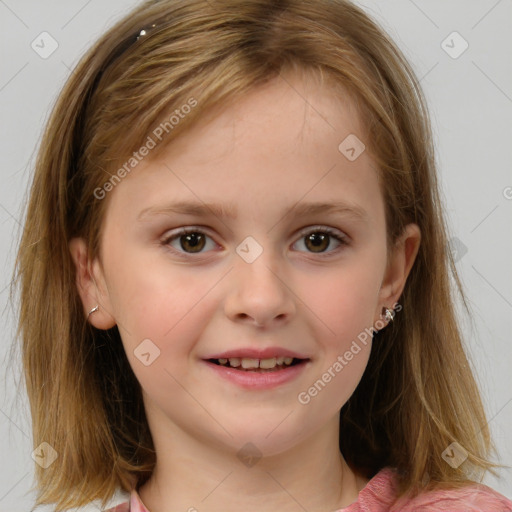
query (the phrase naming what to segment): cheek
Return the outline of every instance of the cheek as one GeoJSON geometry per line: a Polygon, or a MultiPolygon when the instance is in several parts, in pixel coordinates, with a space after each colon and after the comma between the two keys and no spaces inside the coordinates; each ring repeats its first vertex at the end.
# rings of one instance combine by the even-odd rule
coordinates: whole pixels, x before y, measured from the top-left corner
{"type": "Polygon", "coordinates": [[[304,276],[302,284],[302,296],[307,297],[305,311],[311,310],[316,318],[317,330],[314,335],[322,352],[314,378],[302,388],[297,398],[299,403],[305,407],[309,418],[322,418],[326,420],[337,413],[350,397],[358,385],[365,370],[371,352],[373,318],[378,301],[378,292],[383,268],[373,256],[366,257],[362,256],[355,260],[341,262],[337,270],[324,273],[318,273],[314,276],[304,276]]]}
{"type": "Polygon", "coordinates": [[[165,408],[169,406],[169,396],[173,396],[173,406],[167,411],[170,417],[174,417],[175,412],[174,407],[185,410],[194,405],[182,386],[186,384],[186,388],[200,386],[193,375],[187,374],[188,361],[196,356],[194,349],[197,340],[201,338],[203,330],[216,310],[215,294],[206,294],[219,280],[218,272],[198,275],[179,268],[171,272],[163,264],[139,265],[133,255],[130,259],[118,260],[119,266],[112,274],[113,305],[124,348],[131,367],[142,388],[151,399],[165,408]]]}
{"type": "Polygon", "coordinates": [[[321,424],[336,416],[352,395],[359,383],[366,367],[371,349],[371,342],[364,344],[357,341],[355,345],[350,345],[351,350],[335,354],[327,359],[315,379],[298,393],[297,399],[303,419],[303,428],[314,428],[315,424],[321,424]],[[347,352],[351,354],[349,361],[346,357],[347,352]]]}
{"type": "MultiPolygon", "coordinates": [[[[114,315],[118,324],[125,347],[129,357],[141,342],[146,339],[151,340],[161,352],[162,360],[170,352],[176,354],[190,351],[189,344],[198,337],[205,324],[205,320],[210,317],[215,307],[211,298],[207,293],[219,280],[222,274],[216,271],[212,272],[193,271],[177,266],[173,268],[165,262],[165,258],[159,258],[152,261],[144,261],[134,252],[129,257],[112,258],[117,263],[111,266],[110,273],[109,291],[114,315]]],[[[174,359],[169,355],[170,360],[174,359]]]]}
{"type": "Polygon", "coordinates": [[[315,334],[321,353],[314,377],[300,391],[297,397],[298,402],[304,407],[309,421],[326,421],[337,414],[353,393],[359,383],[367,365],[371,350],[373,317],[377,301],[377,280],[367,272],[358,273],[354,272],[341,272],[330,280],[325,288],[329,292],[320,294],[322,287],[317,287],[315,292],[310,295],[310,306],[322,321],[316,323],[320,328],[315,334]]]}
{"type": "Polygon", "coordinates": [[[316,323],[325,335],[326,344],[333,346],[341,350],[361,333],[373,325],[375,311],[378,304],[378,294],[382,275],[379,264],[375,261],[368,262],[362,258],[354,262],[340,262],[339,268],[311,275],[304,275],[302,279],[300,296],[305,297],[304,304],[306,313],[308,309],[317,319],[316,323]]]}

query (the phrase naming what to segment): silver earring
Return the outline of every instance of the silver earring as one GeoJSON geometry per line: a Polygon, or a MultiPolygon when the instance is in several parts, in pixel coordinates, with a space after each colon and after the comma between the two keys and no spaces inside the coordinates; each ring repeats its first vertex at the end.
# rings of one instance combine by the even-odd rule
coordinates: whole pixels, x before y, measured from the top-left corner
{"type": "Polygon", "coordinates": [[[88,314],[88,317],[93,313],[99,310],[99,306],[97,305],[91,309],[88,314]]]}
{"type": "Polygon", "coordinates": [[[384,307],[383,306],[381,315],[388,323],[393,321],[396,313],[393,309],[390,309],[386,307],[384,307]]]}

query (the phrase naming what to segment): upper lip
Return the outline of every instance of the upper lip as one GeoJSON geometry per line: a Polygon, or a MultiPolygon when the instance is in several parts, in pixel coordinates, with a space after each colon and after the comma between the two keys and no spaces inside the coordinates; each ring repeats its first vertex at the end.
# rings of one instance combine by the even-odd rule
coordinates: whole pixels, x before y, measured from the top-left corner
{"type": "Polygon", "coordinates": [[[221,359],[240,358],[265,359],[269,359],[275,357],[290,357],[298,359],[309,359],[309,356],[290,350],[277,347],[270,347],[266,348],[238,348],[213,354],[203,359],[221,359]]]}

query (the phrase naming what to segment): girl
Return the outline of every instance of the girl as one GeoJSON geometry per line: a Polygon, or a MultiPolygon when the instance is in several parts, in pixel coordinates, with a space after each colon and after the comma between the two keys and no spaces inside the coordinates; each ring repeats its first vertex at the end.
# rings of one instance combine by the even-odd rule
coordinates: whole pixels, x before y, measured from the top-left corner
{"type": "Polygon", "coordinates": [[[21,293],[20,330],[37,460],[38,504],[55,503],[58,511],[100,499],[103,509],[117,488],[129,493],[128,500],[111,511],[257,511],[512,510],[512,502],[474,481],[493,466],[487,458],[491,444],[481,401],[462,346],[449,287],[450,271],[459,285],[449,250],[439,197],[428,116],[418,82],[398,49],[363,11],[344,0],[237,1],[165,0],[144,3],[103,36],[78,66],[63,91],[45,133],[35,175],[17,265],[21,293]]]}

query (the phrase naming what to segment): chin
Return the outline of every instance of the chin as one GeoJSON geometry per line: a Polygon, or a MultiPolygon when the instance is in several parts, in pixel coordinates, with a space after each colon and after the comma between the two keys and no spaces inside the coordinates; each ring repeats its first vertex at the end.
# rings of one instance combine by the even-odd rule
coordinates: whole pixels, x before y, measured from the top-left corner
{"type": "Polygon", "coordinates": [[[223,430],[221,439],[216,439],[226,448],[230,449],[238,457],[250,456],[259,457],[270,457],[278,455],[292,448],[299,443],[304,435],[304,427],[297,425],[287,424],[287,420],[283,421],[285,414],[277,418],[261,421],[261,418],[245,418],[245,421],[239,421],[234,424],[230,424],[227,422],[223,424],[231,436],[223,430]]]}

